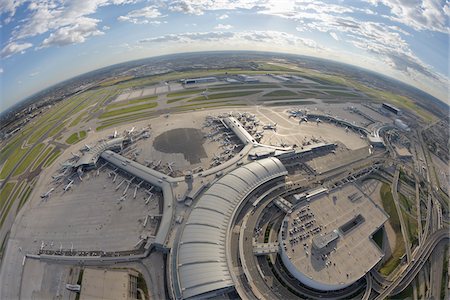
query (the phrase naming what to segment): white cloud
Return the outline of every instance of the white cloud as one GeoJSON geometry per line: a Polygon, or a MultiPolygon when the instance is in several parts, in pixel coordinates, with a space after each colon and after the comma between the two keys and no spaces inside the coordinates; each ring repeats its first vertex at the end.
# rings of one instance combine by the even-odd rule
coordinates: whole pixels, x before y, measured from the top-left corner
{"type": "Polygon", "coordinates": [[[228,30],[232,28],[233,28],[233,26],[228,24],[219,24],[215,26],[214,29],[219,30],[228,30]]]}
{"type": "Polygon", "coordinates": [[[152,21],[148,20],[150,19],[159,18],[157,17],[162,17],[162,15],[158,9],[154,6],[149,6],[138,10],[134,10],[129,12],[129,13],[124,16],[119,16],[117,19],[120,21],[127,21],[136,24],[148,24],[153,22],[153,24],[160,24],[160,22],[152,21]]]}
{"type": "Polygon", "coordinates": [[[33,72],[29,74],[30,77],[34,77],[40,74],[40,72],[36,71],[37,72],[33,72]]]}
{"type": "Polygon", "coordinates": [[[258,7],[269,1],[267,0],[251,0],[229,1],[222,1],[200,0],[178,0],[169,2],[168,8],[172,11],[195,15],[203,15],[205,11],[224,10],[245,9],[249,9],[258,7]]]}
{"type": "Polygon", "coordinates": [[[2,68],[0,68],[0,74],[3,74],[4,73],[4,69],[2,68]]]}
{"type": "MultiPolygon", "coordinates": [[[[12,17],[15,15],[16,9],[26,2],[28,0],[3,0],[1,1],[0,2],[0,14],[6,14],[12,17]]],[[[7,23],[9,22],[4,22],[7,23]]]]}
{"type": "Polygon", "coordinates": [[[336,33],[334,32],[329,32],[330,36],[337,41],[339,41],[340,40],[336,33]]]}
{"type": "Polygon", "coordinates": [[[230,17],[226,14],[224,14],[218,17],[219,20],[223,20],[228,18],[230,17]]]}
{"type": "Polygon", "coordinates": [[[211,42],[232,45],[240,45],[245,44],[254,48],[258,44],[263,44],[267,46],[289,47],[293,50],[312,49],[315,51],[321,51],[325,49],[312,40],[299,37],[285,32],[275,31],[248,31],[236,32],[217,31],[213,32],[197,32],[193,33],[171,34],[138,40],[138,42],[142,44],[149,43],[166,43],[170,42],[184,44],[198,42],[211,42]]]}
{"type": "Polygon", "coordinates": [[[33,46],[31,43],[22,43],[10,42],[2,49],[1,53],[1,57],[2,57],[6,58],[18,53],[24,53],[26,49],[27,49],[33,46]]]}
{"type": "Polygon", "coordinates": [[[375,5],[382,4],[390,9],[392,15],[386,17],[392,20],[414,28],[416,30],[428,30],[446,33],[450,33],[449,23],[450,11],[450,2],[443,0],[365,0],[375,5]]]}
{"type": "Polygon", "coordinates": [[[88,18],[81,18],[76,25],[61,27],[56,31],[50,34],[48,38],[44,39],[44,40],[39,48],[43,48],[56,45],[57,46],[63,46],[71,44],[81,43],[85,42],[86,38],[90,37],[104,34],[103,32],[97,29],[97,24],[99,20],[88,18]]]}
{"type": "MultiPolygon", "coordinates": [[[[43,0],[30,2],[25,0],[4,0],[0,2],[0,11],[1,15],[8,14],[13,17],[17,8],[24,3],[28,2],[26,17],[18,21],[16,26],[12,32],[8,42],[24,45],[30,44],[28,43],[20,42],[24,39],[49,33],[40,46],[45,47],[52,45],[64,45],[83,42],[89,37],[104,34],[97,27],[100,20],[89,17],[97,11],[99,7],[111,5],[119,5],[135,3],[141,0],[68,0],[64,1],[58,0],[43,0]]],[[[10,55],[21,51],[12,51],[10,55]]]]}

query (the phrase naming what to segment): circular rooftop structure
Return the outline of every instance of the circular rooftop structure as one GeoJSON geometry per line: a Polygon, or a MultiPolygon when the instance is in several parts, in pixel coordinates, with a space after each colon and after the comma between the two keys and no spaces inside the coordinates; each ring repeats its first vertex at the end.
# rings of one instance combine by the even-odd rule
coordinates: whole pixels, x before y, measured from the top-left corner
{"type": "Polygon", "coordinates": [[[295,195],[299,203],[285,216],[279,234],[282,261],[291,274],[305,285],[320,291],[327,291],[338,290],[349,286],[361,278],[377,264],[383,256],[383,253],[371,238],[372,234],[381,227],[388,217],[378,206],[362,193],[351,183],[343,187],[329,192],[324,189],[310,195],[295,195]]]}

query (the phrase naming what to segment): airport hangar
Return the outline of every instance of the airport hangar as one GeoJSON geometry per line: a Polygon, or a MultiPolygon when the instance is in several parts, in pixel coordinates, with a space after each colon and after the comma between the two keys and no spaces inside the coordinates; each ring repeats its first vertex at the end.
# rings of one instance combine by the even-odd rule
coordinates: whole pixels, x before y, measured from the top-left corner
{"type": "MultiPolygon", "coordinates": [[[[258,144],[235,117],[222,118],[224,127],[233,131],[248,149],[257,154],[248,156],[256,161],[239,166],[229,173],[215,180],[198,199],[169,255],[169,276],[171,292],[175,299],[209,298],[232,291],[235,286],[235,282],[230,259],[228,237],[235,217],[241,206],[250,195],[270,182],[283,181],[288,172],[278,157],[300,156],[304,153],[326,149],[332,149],[334,145],[320,145],[309,149],[284,151],[276,147],[258,144]],[[262,149],[263,153],[268,153],[271,157],[257,155],[262,149]]],[[[333,255],[337,262],[345,264],[352,275],[335,284],[339,272],[330,275],[328,261],[318,270],[311,272],[310,267],[315,265],[311,262],[304,264],[307,260],[307,243],[303,243],[303,255],[295,256],[288,252],[299,248],[295,243],[287,244],[287,239],[294,240],[287,234],[296,225],[295,214],[302,210],[305,202],[299,200],[298,205],[288,210],[279,233],[281,243],[279,249],[283,262],[292,275],[306,285],[318,290],[327,291],[344,288],[362,277],[382,258],[383,254],[368,237],[387,220],[387,216],[373,203],[350,207],[354,201],[348,196],[346,209],[353,211],[360,208],[360,214],[348,214],[334,220],[332,226],[316,236],[310,235],[308,243],[313,251],[317,252],[322,260],[333,251],[339,254],[333,255]],[[372,255],[358,268],[353,272],[354,264],[345,261],[350,259],[343,254],[353,238],[343,236],[350,232],[364,239],[361,249],[370,250],[372,255]],[[374,221],[366,222],[375,209],[377,217],[374,221]],[[327,275],[328,279],[322,280],[327,275]]],[[[120,148],[123,142],[128,142],[121,137],[101,144],[79,161],[76,167],[91,168],[100,157],[127,173],[142,179],[162,189],[164,200],[164,212],[156,238],[152,243],[154,246],[165,247],[173,215],[172,205],[174,198],[171,185],[180,178],[174,178],[134,162],[110,150],[120,148]]],[[[322,201],[317,201],[319,206],[316,210],[317,218],[325,222],[325,218],[320,210],[323,205],[322,201]]],[[[359,259],[363,260],[364,253],[353,248],[359,259]]],[[[308,197],[302,200],[311,201],[313,197],[308,197]]],[[[144,248],[149,251],[149,244],[144,248]]]]}

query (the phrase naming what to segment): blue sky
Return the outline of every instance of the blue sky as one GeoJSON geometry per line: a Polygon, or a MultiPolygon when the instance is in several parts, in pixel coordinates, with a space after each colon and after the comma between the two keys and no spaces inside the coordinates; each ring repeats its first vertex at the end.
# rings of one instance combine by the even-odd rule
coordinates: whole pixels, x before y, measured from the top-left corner
{"type": "Polygon", "coordinates": [[[213,50],[256,50],[286,52],[320,57],[357,65],[401,80],[419,88],[448,103],[450,7],[449,1],[429,0],[368,0],[356,1],[338,0],[334,1],[242,0],[219,1],[209,0],[64,0],[45,0],[37,1],[15,0],[0,0],[1,26],[1,61],[0,65],[1,111],[34,93],[70,77],[105,66],[134,59],[179,52],[213,50]]]}

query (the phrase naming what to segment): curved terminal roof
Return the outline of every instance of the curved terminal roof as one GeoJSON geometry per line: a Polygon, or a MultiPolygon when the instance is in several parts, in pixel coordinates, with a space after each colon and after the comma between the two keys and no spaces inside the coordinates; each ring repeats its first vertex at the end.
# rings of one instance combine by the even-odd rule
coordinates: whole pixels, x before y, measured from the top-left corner
{"type": "Polygon", "coordinates": [[[100,156],[105,150],[112,149],[116,147],[121,147],[125,139],[124,137],[120,137],[106,141],[103,141],[99,143],[95,146],[93,147],[80,158],[77,162],[74,167],[85,166],[96,164],[96,163],[100,156]]]}
{"type": "Polygon", "coordinates": [[[177,273],[179,286],[180,296],[185,299],[193,297],[234,286],[226,259],[226,242],[227,230],[234,211],[245,197],[259,186],[278,177],[287,175],[287,171],[281,162],[276,158],[266,158],[243,166],[227,174],[213,184],[201,197],[192,211],[181,235],[177,255],[177,273]]]}

